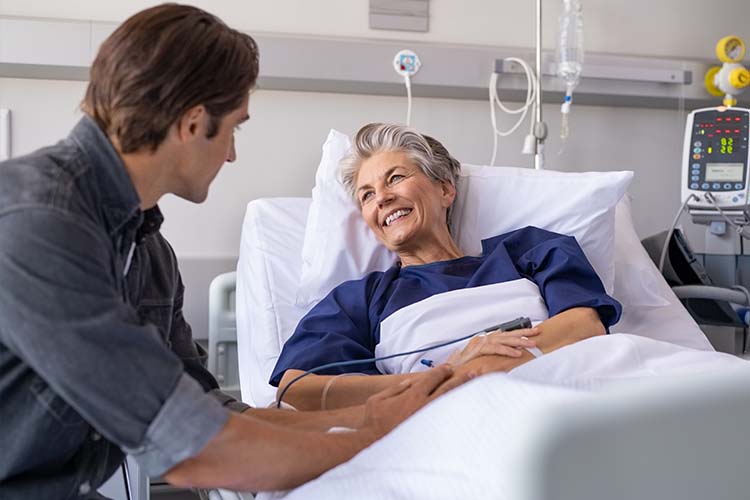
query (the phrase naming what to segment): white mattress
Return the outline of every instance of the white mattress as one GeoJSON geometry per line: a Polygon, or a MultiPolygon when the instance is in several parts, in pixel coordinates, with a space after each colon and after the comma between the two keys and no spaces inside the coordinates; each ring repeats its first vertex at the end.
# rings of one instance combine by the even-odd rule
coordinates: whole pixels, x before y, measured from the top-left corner
{"type": "MultiPolygon", "coordinates": [[[[256,406],[265,406],[275,399],[275,388],[267,383],[283,344],[293,332],[298,322],[307,311],[294,304],[302,264],[300,256],[310,198],[271,198],[255,200],[248,204],[242,234],[237,274],[237,332],[242,400],[256,406]]],[[[627,332],[695,349],[712,350],[707,339],[665,282],[641,245],[633,227],[628,199],[624,199],[617,207],[616,223],[615,298],[623,304],[623,314],[619,323],[612,328],[612,332],[627,332]]]]}

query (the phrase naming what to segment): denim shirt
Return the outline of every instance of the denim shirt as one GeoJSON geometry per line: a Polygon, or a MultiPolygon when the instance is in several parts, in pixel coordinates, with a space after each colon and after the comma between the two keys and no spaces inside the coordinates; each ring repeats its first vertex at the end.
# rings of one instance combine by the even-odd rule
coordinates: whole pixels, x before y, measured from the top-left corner
{"type": "Polygon", "coordinates": [[[182,315],[183,288],[173,250],[158,231],[162,218],[157,207],[144,212],[139,209],[139,198],[123,163],[106,136],[87,115],[79,121],[68,138],[55,145],[0,164],[0,498],[97,498],[96,489],[116,470],[123,458],[123,451],[135,457],[148,475],[157,476],[197,453],[220,431],[228,417],[228,407],[241,410],[247,407],[218,392],[218,386],[205,367],[205,351],[193,342],[190,328],[182,315]]]}

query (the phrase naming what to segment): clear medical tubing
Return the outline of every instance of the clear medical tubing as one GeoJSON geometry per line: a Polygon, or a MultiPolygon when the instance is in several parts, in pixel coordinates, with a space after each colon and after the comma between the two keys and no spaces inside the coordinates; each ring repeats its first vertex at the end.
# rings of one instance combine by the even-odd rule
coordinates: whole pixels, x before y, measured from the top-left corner
{"type": "Polygon", "coordinates": [[[566,88],[565,96],[561,109],[562,118],[561,139],[565,140],[568,136],[568,116],[572,100],[572,93],[579,83],[584,59],[582,0],[562,0],[562,8],[559,19],[559,34],[557,50],[557,75],[565,82],[566,88]]]}

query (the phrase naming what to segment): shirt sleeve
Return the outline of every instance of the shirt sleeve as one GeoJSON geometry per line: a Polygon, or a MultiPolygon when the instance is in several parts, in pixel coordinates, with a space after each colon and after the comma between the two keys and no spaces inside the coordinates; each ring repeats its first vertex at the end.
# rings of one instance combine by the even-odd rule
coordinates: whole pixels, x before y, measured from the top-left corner
{"type": "Polygon", "coordinates": [[[229,413],[193,379],[184,373],[182,361],[164,343],[155,327],[141,322],[136,311],[123,300],[126,294],[120,263],[113,257],[110,240],[89,222],[52,208],[32,207],[0,215],[0,342],[32,369],[69,405],[100,433],[137,459],[148,475],[159,475],[183,460],[197,454],[223,428],[229,413]]]}
{"type": "Polygon", "coordinates": [[[557,234],[533,227],[527,227],[514,233],[502,242],[514,261],[520,273],[528,277],[537,284],[546,303],[550,317],[574,307],[590,307],[596,310],[602,322],[607,329],[619,320],[622,308],[619,302],[607,294],[599,278],[574,237],[557,234]]]}
{"type": "MultiPolygon", "coordinates": [[[[316,305],[299,323],[294,333],[285,344],[270,379],[270,384],[278,386],[286,369],[308,370],[326,364],[343,361],[365,360],[374,357],[375,344],[371,334],[369,315],[369,296],[380,273],[374,273],[362,280],[346,282],[336,288],[316,305]]],[[[331,368],[315,373],[331,375],[351,373],[380,374],[373,362],[331,368]]]]}

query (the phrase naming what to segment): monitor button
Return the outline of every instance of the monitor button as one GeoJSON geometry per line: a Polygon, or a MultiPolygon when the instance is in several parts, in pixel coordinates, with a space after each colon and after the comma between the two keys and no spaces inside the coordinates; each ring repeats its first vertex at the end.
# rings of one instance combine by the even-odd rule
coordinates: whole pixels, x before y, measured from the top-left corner
{"type": "Polygon", "coordinates": [[[743,189],[743,185],[742,183],[738,183],[734,185],[734,189],[736,190],[740,190],[743,189]]]}
{"type": "Polygon", "coordinates": [[[728,183],[725,183],[723,186],[724,189],[727,190],[731,190],[732,188],[732,184],[728,183]]]}
{"type": "Polygon", "coordinates": [[[717,190],[719,190],[721,188],[721,184],[719,183],[713,183],[712,185],[712,189],[717,190]]]}
{"type": "Polygon", "coordinates": [[[703,183],[701,186],[701,188],[705,190],[709,189],[710,185],[707,183],[703,183]]]}

